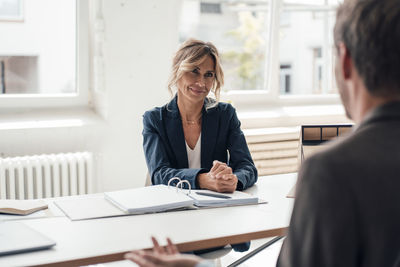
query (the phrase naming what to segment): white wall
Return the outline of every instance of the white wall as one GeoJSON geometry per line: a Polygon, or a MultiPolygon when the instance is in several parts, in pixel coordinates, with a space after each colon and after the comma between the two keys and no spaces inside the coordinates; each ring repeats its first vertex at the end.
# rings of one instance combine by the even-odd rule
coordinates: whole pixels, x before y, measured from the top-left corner
{"type": "MultiPolygon", "coordinates": [[[[97,191],[106,191],[135,186],[143,186],[147,172],[142,147],[142,116],[145,110],[162,105],[170,99],[166,87],[172,56],[178,45],[178,33],[177,28],[180,6],[180,1],[136,0],[106,0],[91,2],[90,8],[95,9],[100,5],[104,24],[104,35],[102,46],[104,65],[104,72],[100,80],[105,84],[94,86],[92,77],[92,89],[102,88],[102,92],[94,92],[94,111],[87,108],[76,108],[52,110],[46,109],[28,109],[4,110],[0,108],[0,157],[28,155],[44,153],[54,153],[89,150],[95,152],[95,174],[98,182],[97,191]],[[57,121],[64,126],[53,127],[51,121],[57,121]],[[36,123],[44,126],[37,129],[28,125],[36,123]]],[[[95,76],[94,70],[99,63],[93,59],[95,44],[92,39],[91,46],[91,73],[95,76]]]]}
{"type": "Polygon", "coordinates": [[[104,43],[103,47],[105,76],[104,77],[106,99],[101,99],[105,104],[100,106],[98,101],[95,105],[106,118],[105,143],[102,144],[104,156],[99,170],[104,178],[104,188],[108,190],[129,186],[143,186],[147,169],[143,155],[142,142],[142,116],[145,110],[162,105],[168,101],[169,97],[166,86],[173,54],[178,44],[178,35],[179,1],[136,0],[122,1],[107,0],[103,2],[102,10],[104,21],[104,43]]]}

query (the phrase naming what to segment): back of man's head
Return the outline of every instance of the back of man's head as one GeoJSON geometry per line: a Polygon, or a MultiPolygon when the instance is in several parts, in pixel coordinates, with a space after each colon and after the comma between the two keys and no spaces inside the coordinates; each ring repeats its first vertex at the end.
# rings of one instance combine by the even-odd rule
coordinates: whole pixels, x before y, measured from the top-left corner
{"type": "Polygon", "coordinates": [[[372,95],[379,96],[389,96],[400,97],[400,0],[344,0],[344,3],[338,8],[334,36],[336,47],[342,41],[349,51],[356,68],[362,79],[367,89],[372,95]]]}

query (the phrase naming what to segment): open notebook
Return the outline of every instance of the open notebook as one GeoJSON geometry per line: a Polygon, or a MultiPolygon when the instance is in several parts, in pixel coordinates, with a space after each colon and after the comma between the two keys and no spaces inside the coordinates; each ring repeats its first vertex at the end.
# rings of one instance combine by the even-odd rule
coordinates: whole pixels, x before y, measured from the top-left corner
{"type": "Polygon", "coordinates": [[[175,190],[175,188],[164,185],[155,185],[149,187],[137,188],[104,193],[105,199],[109,201],[122,210],[130,214],[136,214],[160,212],[175,209],[177,209],[193,205],[194,203],[193,199],[189,197],[180,190],[175,190]]]}
{"type": "Polygon", "coordinates": [[[218,193],[206,190],[184,190],[173,186],[159,185],[129,189],[104,193],[104,196],[84,197],[71,200],[64,200],[56,201],[55,204],[72,220],[79,220],[105,217],[129,215],[161,212],[180,209],[194,209],[208,207],[218,207],[257,204],[259,203],[258,197],[243,192],[225,193],[218,193]]]}
{"type": "Polygon", "coordinates": [[[177,189],[163,185],[155,185],[155,186],[117,191],[104,193],[106,199],[108,200],[125,212],[132,214],[159,212],[187,207],[189,207],[193,205],[199,207],[218,207],[240,205],[258,204],[258,197],[242,192],[236,191],[232,193],[218,193],[207,190],[185,190],[177,189]]]}
{"type": "Polygon", "coordinates": [[[48,206],[44,201],[40,200],[11,200],[7,199],[5,200],[0,200],[0,213],[19,215],[28,215],[34,212],[48,208],[48,206]]]}

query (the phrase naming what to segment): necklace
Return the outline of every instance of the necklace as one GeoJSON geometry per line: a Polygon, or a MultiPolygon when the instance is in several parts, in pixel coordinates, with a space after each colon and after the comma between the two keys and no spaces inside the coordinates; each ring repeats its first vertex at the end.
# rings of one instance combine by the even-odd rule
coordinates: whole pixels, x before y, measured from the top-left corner
{"type": "Polygon", "coordinates": [[[195,120],[184,120],[184,124],[191,125],[193,125],[200,124],[201,120],[201,114],[200,117],[195,120]]]}

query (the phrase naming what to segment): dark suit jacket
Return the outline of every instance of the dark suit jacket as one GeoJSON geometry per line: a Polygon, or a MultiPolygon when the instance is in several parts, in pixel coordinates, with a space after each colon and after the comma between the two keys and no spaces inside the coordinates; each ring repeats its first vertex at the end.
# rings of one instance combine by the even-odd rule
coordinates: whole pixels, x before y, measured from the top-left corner
{"type": "Polygon", "coordinates": [[[379,106],[358,126],[352,134],[343,140],[339,140],[325,151],[315,155],[306,160],[299,173],[299,179],[295,203],[287,238],[284,243],[276,266],[316,267],[361,266],[400,266],[400,102],[379,106]]]}
{"type": "MultiPolygon", "coordinates": [[[[247,146],[245,138],[240,128],[240,122],[237,117],[235,110],[230,104],[224,103],[219,103],[214,107],[207,110],[203,107],[202,116],[201,143],[201,169],[189,169],[187,154],[182,123],[177,103],[177,95],[173,100],[164,106],[156,108],[146,112],[143,117],[143,145],[147,164],[153,184],[167,184],[170,178],[177,177],[188,180],[193,188],[198,188],[196,177],[199,173],[208,172],[211,168],[214,160],[218,160],[226,163],[232,168],[233,172],[238,178],[237,190],[242,190],[251,186],[257,181],[257,172],[247,146]]],[[[209,103],[207,99],[205,103],[209,103]]]]}

